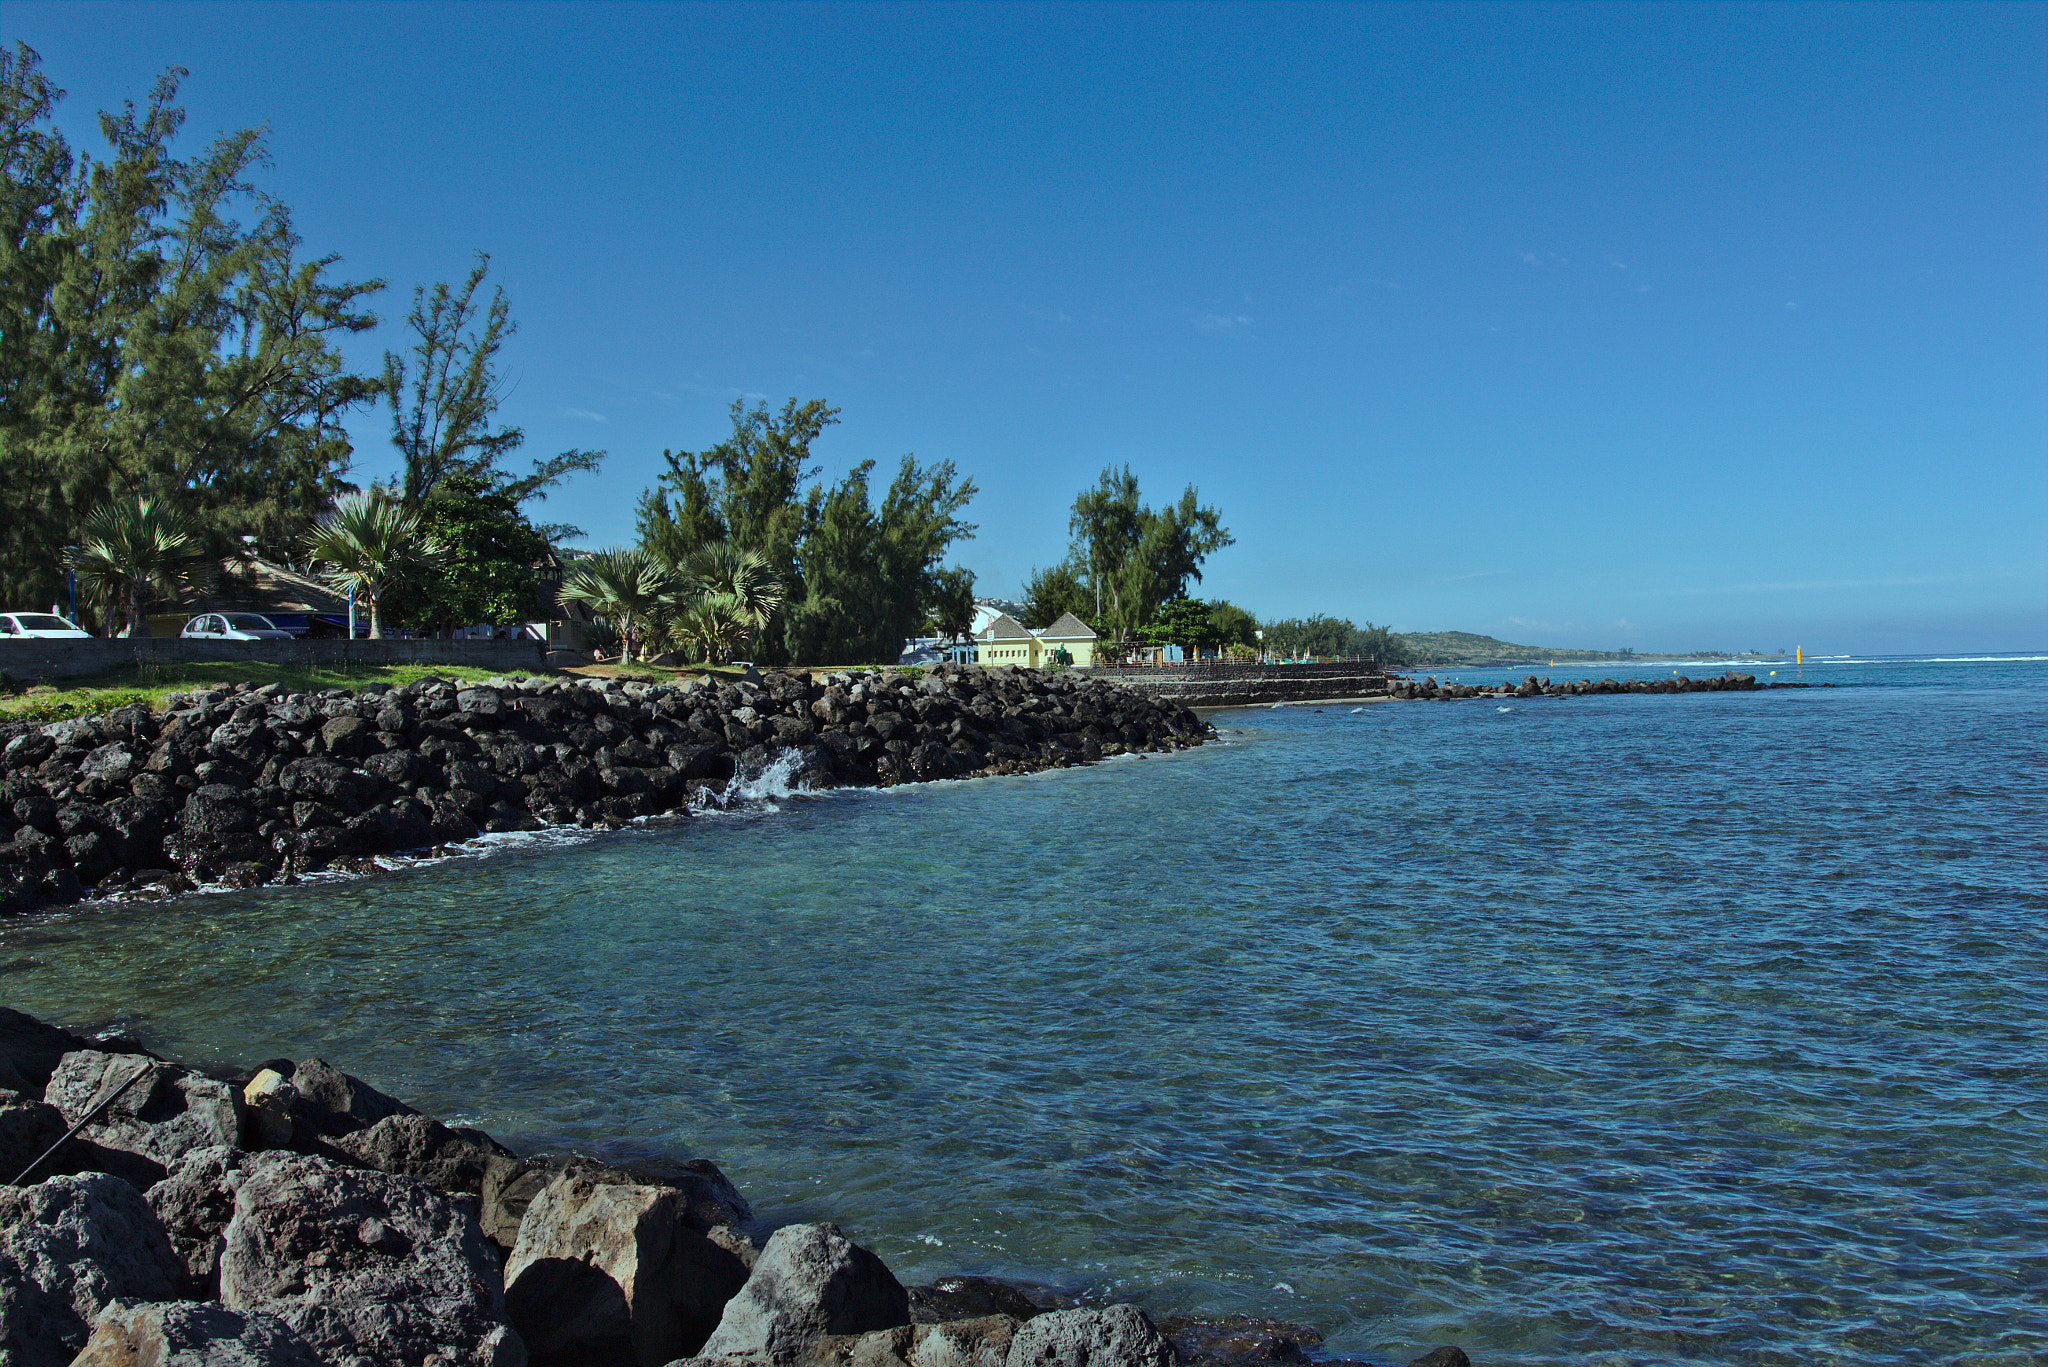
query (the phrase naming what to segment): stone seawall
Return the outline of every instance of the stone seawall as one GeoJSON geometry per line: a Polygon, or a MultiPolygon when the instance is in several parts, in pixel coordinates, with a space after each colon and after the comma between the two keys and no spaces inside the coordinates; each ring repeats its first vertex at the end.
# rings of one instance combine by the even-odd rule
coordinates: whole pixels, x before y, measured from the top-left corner
{"type": "Polygon", "coordinates": [[[86,675],[120,667],[151,664],[258,663],[301,667],[330,667],[344,664],[466,666],[509,672],[542,668],[546,646],[539,641],[507,641],[419,639],[250,641],[205,640],[170,637],[135,639],[72,638],[68,639],[0,638],[0,674],[20,685],[86,675]]]}
{"type": "MultiPolygon", "coordinates": [[[[449,1127],[318,1057],[196,1069],[163,1060],[124,1040],[92,1040],[0,1007],[0,1362],[28,1367],[201,1367],[1071,1367],[1256,1367],[1305,1362],[1322,1341],[1313,1329],[1270,1319],[1150,1318],[1134,1304],[1085,1306],[1058,1289],[966,1275],[906,1288],[877,1255],[828,1222],[770,1226],[712,1161],[680,1154],[618,1165],[575,1154],[519,1155],[480,1129],[449,1127]]],[[[1458,1348],[1432,1350],[1411,1367],[1469,1367],[1458,1348]]]]}
{"type": "Polygon", "coordinates": [[[288,694],[279,684],[172,695],[162,716],[140,706],[51,724],[0,723],[0,913],[107,895],[160,895],[208,884],[251,886],[316,871],[372,872],[377,856],[426,852],[479,835],[556,825],[615,826],[640,817],[681,814],[724,801],[733,786],[779,767],[788,783],[815,788],[874,785],[1019,772],[1202,743],[1208,728],[1187,708],[1073,673],[942,668],[927,675],[769,673],[757,683],[664,685],[554,677],[464,687],[434,678],[403,686],[288,694]]]}
{"type": "Polygon", "coordinates": [[[1278,702],[1304,702],[1377,696],[1387,691],[1390,679],[1378,666],[1361,661],[1298,665],[1233,665],[1095,669],[1089,675],[1150,698],[1189,708],[1215,708],[1266,705],[1278,702]]]}

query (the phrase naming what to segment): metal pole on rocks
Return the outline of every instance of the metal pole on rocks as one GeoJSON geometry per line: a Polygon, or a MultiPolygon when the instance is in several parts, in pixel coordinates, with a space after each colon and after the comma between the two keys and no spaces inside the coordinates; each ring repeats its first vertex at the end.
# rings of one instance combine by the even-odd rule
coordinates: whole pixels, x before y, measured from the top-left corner
{"type": "Polygon", "coordinates": [[[140,1067],[110,1095],[90,1108],[57,1142],[31,1162],[9,1185],[21,1186],[36,1168],[55,1154],[71,1139],[109,1107],[137,1081],[154,1067],[156,1060],[144,1057],[140,1067]]]}

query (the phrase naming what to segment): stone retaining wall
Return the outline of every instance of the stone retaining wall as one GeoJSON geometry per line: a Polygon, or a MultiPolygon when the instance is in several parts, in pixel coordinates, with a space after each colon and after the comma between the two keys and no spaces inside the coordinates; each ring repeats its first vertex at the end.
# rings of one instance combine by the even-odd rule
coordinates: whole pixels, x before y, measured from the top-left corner
{"type": "Polygon", "coordinates": [[[259,663],[308,668],[347,664],[380,665],[407,664],[472,666],[509,673],[543,668],[545,648],[540,641],[437,640],[423,639],[248,641],[199,640],[172,637],[136,639],[0,639],[0,672],[20,685],[90,674],[136,664],[259,663]]]}
{"type": "Polygon", "coordinates": [[[1195,709],[1266,705],[1278,702],[1302,702],[1381,695],[1388,690],[1389,678],[1373,664],[1358,661],[1295,665],[1190,665],[1090,670],[1089,675],[1152,699],[1195,709]]]}

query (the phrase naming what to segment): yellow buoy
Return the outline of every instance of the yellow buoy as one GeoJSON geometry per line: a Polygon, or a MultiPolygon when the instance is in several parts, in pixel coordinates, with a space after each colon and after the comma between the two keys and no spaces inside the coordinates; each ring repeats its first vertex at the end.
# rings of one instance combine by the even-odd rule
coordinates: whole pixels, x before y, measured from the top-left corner
{"type": "Polygon", "coordinates": [[[1803,666],[1803,647],[1795,647],[1795,663],[1803,666]]]}

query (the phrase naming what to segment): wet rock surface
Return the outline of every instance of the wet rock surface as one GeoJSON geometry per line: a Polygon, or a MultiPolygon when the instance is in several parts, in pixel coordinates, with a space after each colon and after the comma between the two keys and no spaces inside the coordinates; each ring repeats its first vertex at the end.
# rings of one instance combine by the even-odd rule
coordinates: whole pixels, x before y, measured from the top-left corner
{"type": "Polygon", "coordinates": [[[141,706],[53,724],[0,723],[0,914],[100,896],[162,896],[204,885],[251,886],[321,871],[370,872],[379,857],[424,854],[489,833],[565,825],[600,828],[719,803],[735,778],[755,778],[773,765],[804,787],[869,786],[1029,771],[1202,743],[1208,729],[1189,709],[1074,672],[942,667],[927,674],[774,672],[735,683],[653,684],[561,678],[508,679],[462,688],[443,680],[302,695],[270,685],[171,695],[161,716],[141,706]]]}

